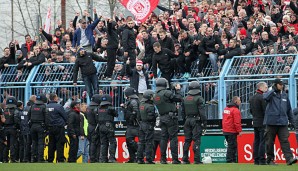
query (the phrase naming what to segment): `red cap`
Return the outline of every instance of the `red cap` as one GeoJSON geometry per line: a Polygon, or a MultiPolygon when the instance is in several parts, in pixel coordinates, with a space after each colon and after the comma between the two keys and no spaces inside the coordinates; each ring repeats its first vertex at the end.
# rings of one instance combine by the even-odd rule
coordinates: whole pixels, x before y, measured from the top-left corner
{"type": "Polygon", "coordinates": [[[143,62],[141,60],[137,60],[136,63],[136,65],[143,65],[143,62]]]}
{"type": "Polygon", "coordinates": [[[242,28],[240,31],[240,35],[247,36],[247,33],[245,28],[242,28]]]}
{"type": "Polygon", "coordinates": [[[190,0],[190,3],[195,2],[197,1],[195,0],[190,0]]]}

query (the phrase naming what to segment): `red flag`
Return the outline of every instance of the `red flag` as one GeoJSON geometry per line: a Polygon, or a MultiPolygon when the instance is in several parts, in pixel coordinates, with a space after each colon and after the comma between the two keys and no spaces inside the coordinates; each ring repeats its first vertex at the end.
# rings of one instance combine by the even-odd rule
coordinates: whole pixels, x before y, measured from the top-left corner
{"type": "Polygon", "coordinates": [[[159,0],[119,0],[120,3],[124,6],[134,15],[136,20],[142,22],[144,22],[148,17],[154,9],[155,9],[159,2],[159,0]]]}
{"type": "Polygon", "coordinates": [[[51,17],[52,11],[51,10],[51,6],[49,6],[48,9],[46,19],[44,26],[44,31],[49,34],[51,29],[51,17]]]}

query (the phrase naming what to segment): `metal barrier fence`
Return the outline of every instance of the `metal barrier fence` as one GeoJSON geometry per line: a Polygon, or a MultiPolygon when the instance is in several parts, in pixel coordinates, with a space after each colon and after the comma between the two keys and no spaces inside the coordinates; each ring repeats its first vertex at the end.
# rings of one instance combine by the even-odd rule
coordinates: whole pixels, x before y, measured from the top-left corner
{"type": "Polygon", "coordinates": [[[252,118],[249,108],[249,101],[250,97],[254,95],[257,89],[256,86],[258,82],[263,81],[267,83],[268,87],[272,86],[272,81],[277,77],[282,79],[285,83],[285,91],[287,91],[293,108],[297,106],[296,100],[297,96],[297,92],[294,88],[293,84],[297,85],[297,82],[294,82],[294,74],[297,70],[297,61],[298,59],[296,55],[289,54],[285,54],[281,55],[277,55],[255,56],[239,56],[235,57],[231,60],[227,71],[224,75],[224,85],[222,92],[226,93],[222,94],[223,106],[227,106],[225,105],[232,100],[233,96],[240,96],[242,103],[240,107],[243,119],[252,118]]]}
{"type": "Polygon", "coordinates": [[[30,86],[29,84],[31,80],[32,75],[33,76],[36,69],[34,68],[30,70],[28,69],[22,69],[18,70],[16,66],[18,65],[8,65],[10,66],[5,68],[0,71],[0,96],[0,102],[1,102],[8,96],[14,96],[18,99],[22,101],[25,101],[29,98],[30,94],[25,90],[30,86]]]}

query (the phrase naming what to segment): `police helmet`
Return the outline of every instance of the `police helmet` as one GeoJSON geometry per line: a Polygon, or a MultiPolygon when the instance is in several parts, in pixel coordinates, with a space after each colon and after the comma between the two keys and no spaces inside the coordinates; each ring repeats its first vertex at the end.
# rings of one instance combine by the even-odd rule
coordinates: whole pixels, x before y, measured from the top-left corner
{"type": "Polygon", "coordinates": [[[112,103],[112,97],[110,95],[106,94],[102,95],[101,99],[100,106],[107,105],[111,105],[112,103]]]}
{"type": "Polygon", "coordinates": [[[200,85],[198,81],[193,81],[189,83],[189,90],[188,94],[196,94],[200,93],[200,85]]]}
{"type": "Polygon", "coordinates": [[[98,94],[94,94],[91,99],[90,105],[92,106],[96,106],[100,105],[101,101],[102,95],[98,94]]]}
{"type": "Polygon", "coordinates": [[[154,91],[150,90],[146,90],[143,94],[143,98],[148,99],[146,100],[150,100],[154,95],[154,91]]]}
{"type": "Polygon", "coordinates": [[[48,102],[48,100],[45,94],[40,94],[36,96],[36,100],[35,104],[43,104],[48,102]]]}
{"type": "Polygon", "coordinates": [[[7,97],[6,102],[7,108],[16,108],[17,106],[17,101],[15,97],[13,96],[9,96],[11,97],[7,97]]]}
{"type": "Polygon", "coordinates": [[[156,81],[156,91],[162,90],[166,89],[168,85],[168,81],[164,78],[158,78],[156,81]]]}
{"type": "Polygon", "coordinates": [[[137,93],[135,89],[131,87],[129,87],[125,89],[124,92],[125,96],[127,97],[134,98],[138,98],[137,93]]]}

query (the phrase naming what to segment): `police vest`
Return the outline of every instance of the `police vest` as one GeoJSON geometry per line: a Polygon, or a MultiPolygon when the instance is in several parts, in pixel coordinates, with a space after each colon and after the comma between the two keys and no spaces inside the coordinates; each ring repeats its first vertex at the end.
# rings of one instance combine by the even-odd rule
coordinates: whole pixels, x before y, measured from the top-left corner
{"type": "Polygon", "coordinates": [[[46,113],[45,112],[46,106],[44,104],[40,105],[35,104],[33,105],[32,106],[30,110],[31,110],[31,118],[30,118],[32,123],[45,123],[46,117],[45,118],[46,113]]]}
{"type": "Polygon", "coordinates": [[[3,113],[4,113],[5,120],[4,125],[6,125],[6,126],[15,124],[14,118],[14,114],[16,109],[14,108],[8,108],[6,109],[5,109],[3,113]]]}
{"type": "Polygon", "coordinates": [[[162,90],[158,92],[157,92],[154,97],[154,102],[158,110],[160,115],[164,115],[169,113],[170,112],[175,112],[176,110],[176,108],[175,103],[169,101],[171,100],[166,97],[165,96],[166,91],[170,91],[168,90],[162,90]]]}
{"type": "Polygon", "coordinates": [[[100,122],[111,121],[111,123],[114,119],[114,117],[109,113],[109,109],[107,108],[105,109],[98,109],[98,121],[100,122]]]}
{"type": "Polygon", "coordinates": [[[96,124],[96,118],[98,115],[98,106],[90,106],[87,108],[87,112],[86,116],[88,117],[86,117],[88,121],[88,124],[91,125],[95,126],[96,124]]]}
{"type": "Polygon", "coordinates": [[[192,116],[196,115],[197,116],[199,115],[198,102],[200,100],[200,96],[195,96],[187,95],[184,99],[184,104],[186,117],[188,115],[192,115],[192,116]]]}
{"type": "Polygon", "coordinates": [[[22,132],[30,132],[29,126],[28,121],[29,123],[28,112],[29,111],[24,110],[20,116],[20,127],[22,132]]]}
{"type": "Polygon", "coordinates": [[[152,104],[147,103],[143,102],[141,102],[140,105],[140,111],[141,121],[148,122],[154,122],[155,120],[155,116],[154,105],[152,104]]]}

